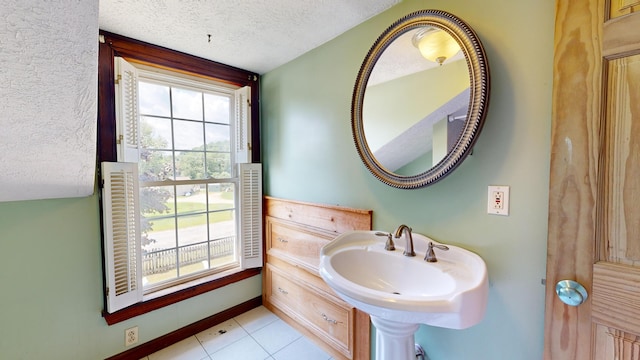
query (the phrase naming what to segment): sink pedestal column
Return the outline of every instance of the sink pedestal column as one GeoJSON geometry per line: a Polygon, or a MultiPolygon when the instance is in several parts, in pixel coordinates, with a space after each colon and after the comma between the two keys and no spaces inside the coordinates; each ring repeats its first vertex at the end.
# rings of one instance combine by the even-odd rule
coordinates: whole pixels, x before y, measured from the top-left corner
{"type": "Polygon", "coordinates": [[[375,316],[371,316],[371,320],[376,329],[376,360],[415,360],[415,346],[414,333],[419,329],[419,324],[402,323],[379,318],[375,316]]]}

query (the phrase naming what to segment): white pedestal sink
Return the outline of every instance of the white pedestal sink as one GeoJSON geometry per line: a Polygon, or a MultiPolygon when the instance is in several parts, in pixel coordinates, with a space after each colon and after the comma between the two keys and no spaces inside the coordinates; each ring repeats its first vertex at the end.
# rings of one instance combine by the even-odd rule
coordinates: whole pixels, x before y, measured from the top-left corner
{"type": "Polygon", "coordinates": [[[396,251],[388,251],[384,249],[386,238],[375,235],[375,231],[355,231],[342,234],[321,249],[320,274],[327,284],[348,303],[370,314],[372,322],[376,328],[376,360],[415,360],[414,335],[420,324],[456,329],[463,329],[477,324],[483,317],[487,306],[488,288],[487,270],[484,261],[475,253],[449,244],[449,251],[435,250],[438,262],[430,263],[423,260],[429,242],[434,240],[419,234],[413,234],[416,257],[403,256],[404,237],[396,240],[396,251]]]}

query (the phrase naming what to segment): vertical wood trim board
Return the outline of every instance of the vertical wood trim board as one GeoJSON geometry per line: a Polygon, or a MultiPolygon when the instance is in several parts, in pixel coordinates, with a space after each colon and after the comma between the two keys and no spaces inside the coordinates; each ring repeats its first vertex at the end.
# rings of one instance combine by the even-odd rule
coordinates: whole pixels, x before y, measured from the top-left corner
{"type": "Polygon", "coordinates": [[[600,62],[600,43],[603,28],[598,24],[603,15],[603,0],[572,1],[568,0],[557,0],[556,5],[556,22],[555,28],[551,150],[547,260],[544,359],[591,359],[591,315],[590,302],[574,307],[567,306],[559,300],[555,292],[555,283],[562,279],[572,279],[590,285],[594,250],[593,240],[596,233],[596,207],[600,142],[600,95],[602,72],[600,62]]]}

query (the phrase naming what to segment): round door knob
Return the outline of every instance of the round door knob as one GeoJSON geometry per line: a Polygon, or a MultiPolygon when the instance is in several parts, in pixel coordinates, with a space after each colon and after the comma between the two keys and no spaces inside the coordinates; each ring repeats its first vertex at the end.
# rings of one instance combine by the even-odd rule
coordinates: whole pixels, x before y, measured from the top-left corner
{"type": "Polygon", "coordinates": [[[560,280],[556,285],[556,292],[561,301],[566,304],[572,306],[577,306],[585,302],[588,296],[586,289],[582,285],[575,281],[571,280],[560,280]]]}

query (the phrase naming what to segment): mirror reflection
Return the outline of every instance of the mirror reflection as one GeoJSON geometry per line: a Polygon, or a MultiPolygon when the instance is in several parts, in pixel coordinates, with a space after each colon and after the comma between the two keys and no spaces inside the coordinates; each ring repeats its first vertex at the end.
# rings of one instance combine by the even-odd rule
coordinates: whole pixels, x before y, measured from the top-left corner
{"type": "Polygon", "coordinates": [[[351,123],[356,149],[364,164],[374,176],[387,185],[404,189],[412,189],[430,185],[444,178],[457,168],[470,153],[483,126],[489,101],[490,84],[489,69],[483,46],[473,30],[460,19],[449,13],[438,10],[422,10],[410,14],[396,21],[379,36],[364,59],[354,86],[351,123]]]}
{"type": "Polygon", "coordinates": [[[375,65],[367,83],[363,104],[363,128],[370,150],[381,165],[391,172],[406,176],[415,175],[426,171],[439,162],[453,149],[464,128],[469,102],[469,91],[470,81],[466,62],[458,44],[447,32],[430,27],[422,27],[407,31],[394,40],[382,53],[375,65]]]}

